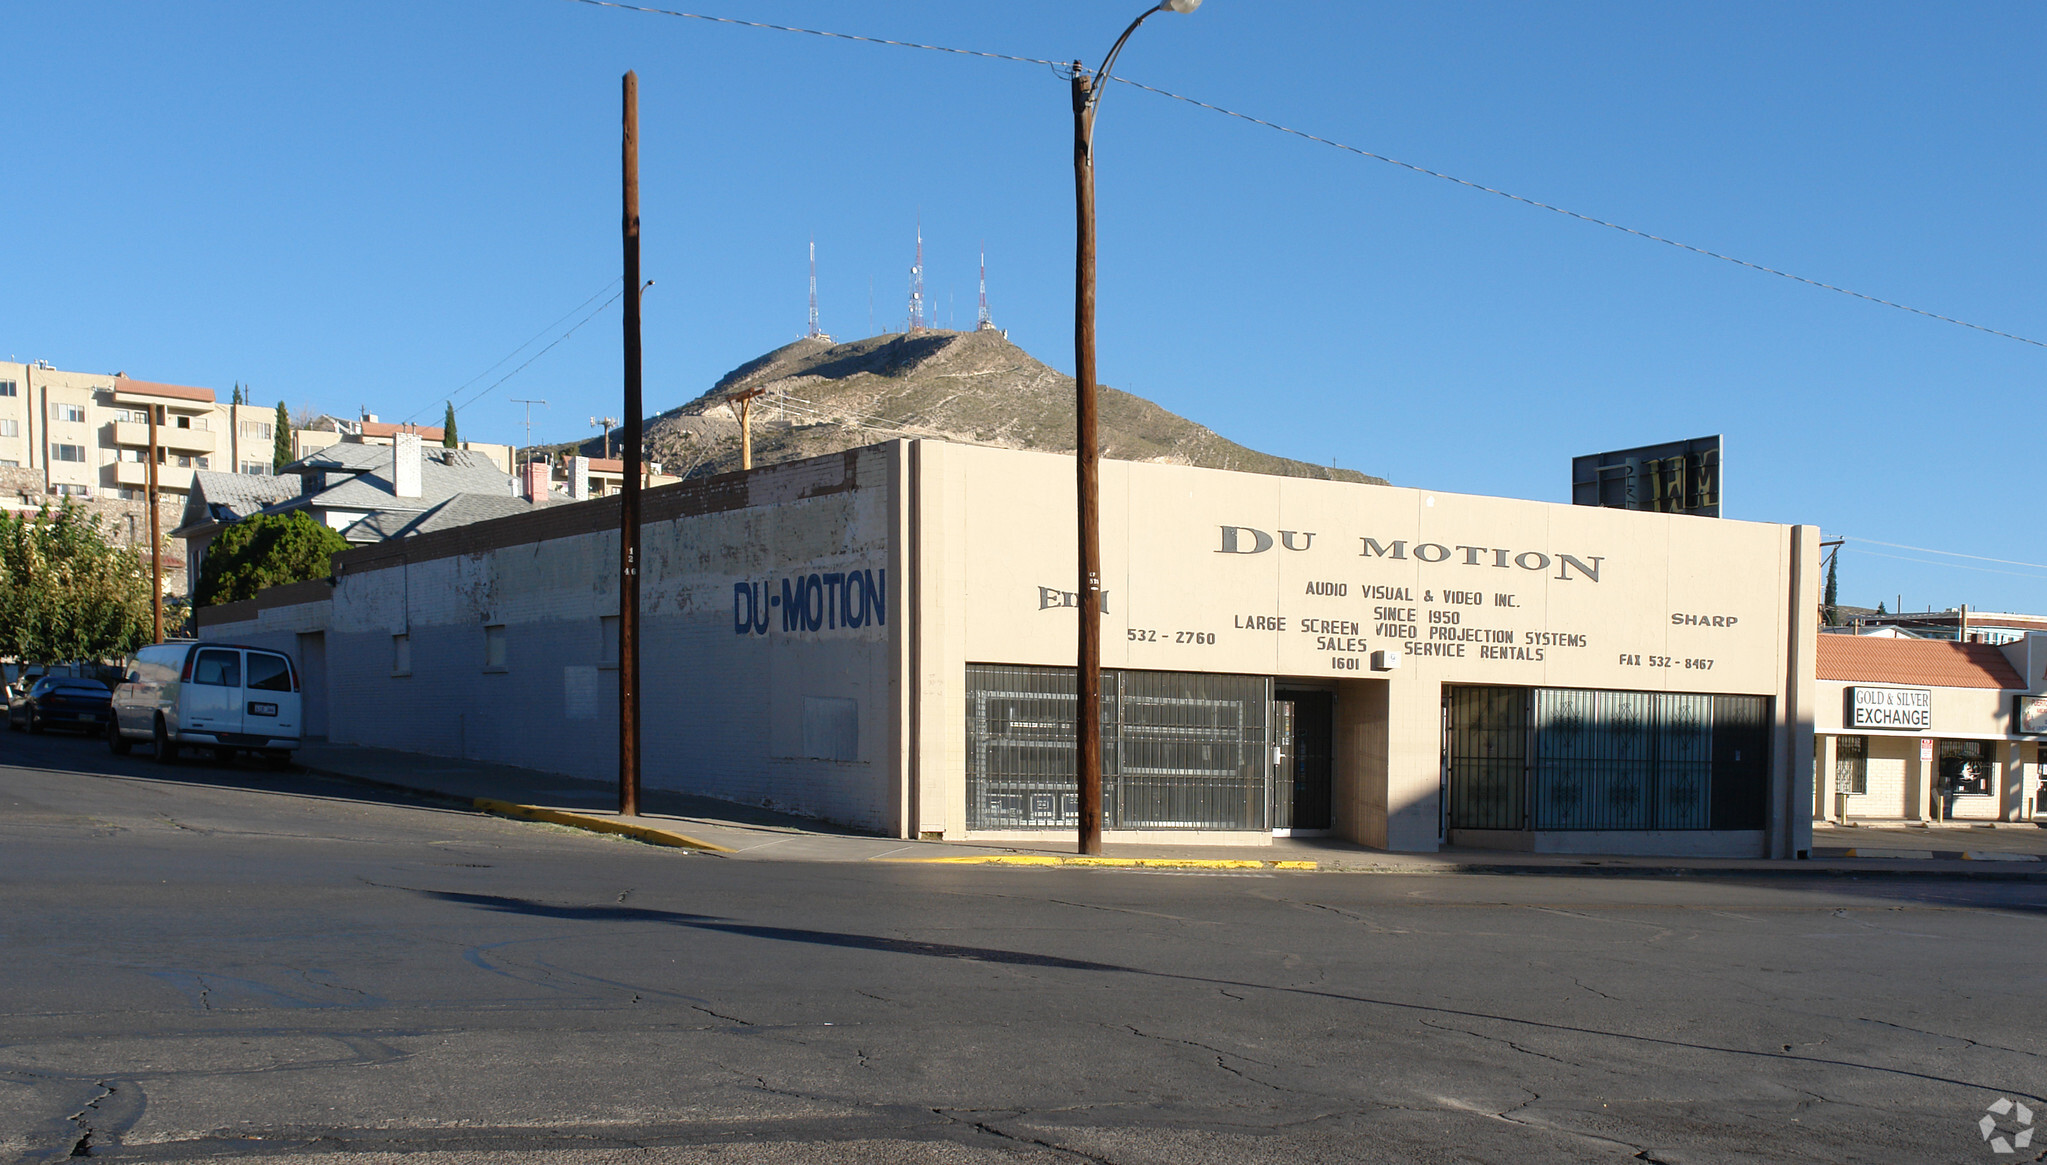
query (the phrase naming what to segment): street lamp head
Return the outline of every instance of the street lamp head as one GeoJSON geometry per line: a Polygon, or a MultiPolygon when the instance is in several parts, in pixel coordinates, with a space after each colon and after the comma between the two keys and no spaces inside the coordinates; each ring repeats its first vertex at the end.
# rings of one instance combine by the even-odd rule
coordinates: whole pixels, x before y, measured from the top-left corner
{"type": "Polygon", "coordinates": [[[1191,14],[1200,7],[1202,0],[1165,0],[1159,5],[1161,9],[1183,14],[1191,14]]]}

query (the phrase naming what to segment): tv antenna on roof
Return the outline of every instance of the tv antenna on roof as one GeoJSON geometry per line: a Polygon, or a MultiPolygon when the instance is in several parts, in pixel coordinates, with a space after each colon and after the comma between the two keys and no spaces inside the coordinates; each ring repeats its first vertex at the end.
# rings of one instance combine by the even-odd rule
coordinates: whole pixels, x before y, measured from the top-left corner
{"type": "Polygon", "coordinates": [[[545,400],[535,400],[519,398],[513,398],[510,403],[520,403],[525,406],[525,431],[526,437],[525,450],[527,454],[527,463],[531,464],[531,407],[536,404],[546,408],[549,403],[545,400]]]}

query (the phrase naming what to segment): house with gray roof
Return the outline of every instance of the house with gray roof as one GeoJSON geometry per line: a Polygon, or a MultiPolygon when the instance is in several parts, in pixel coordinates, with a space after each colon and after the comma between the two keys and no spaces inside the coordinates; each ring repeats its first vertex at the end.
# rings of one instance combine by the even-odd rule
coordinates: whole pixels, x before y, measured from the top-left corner
{"type": "Polygon", "coordinates": [[[256,515],[304,510],[354,544],[370,544],[531,511],[551,500],[544,491],[536,499],[521,491],[520,480],[502,472],[487,454],[425,445],[415,433],[399,433],[390,445],[343,442],[325,447],[266,476],[198,471],[180,525],[170,535],[185,541],[188,582],[195,594],[206,548],[224,527],[256,515]]]}

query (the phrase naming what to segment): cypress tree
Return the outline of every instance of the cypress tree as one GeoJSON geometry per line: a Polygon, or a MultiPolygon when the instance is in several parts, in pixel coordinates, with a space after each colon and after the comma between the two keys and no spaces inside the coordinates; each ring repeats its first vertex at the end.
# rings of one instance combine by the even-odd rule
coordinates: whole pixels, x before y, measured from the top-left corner
{"type": "Polygon", "coordinates": [[[444,420],[444,434],[443,443],[444,447],[452,449],[459,448],[457,432],[455,411],[450,400],[447,404],[444,420]]]}
{"type": "Polygon", "coordinates": [[[280,400],[277,405],[274,427],[273,469],[280,469],[294,460],[292,455],[293,447],[290,415],[284,402],[280,400]]]}
{"type": "Polygon", "coordinates": [[[1824,586],[1823,608],[1825,624],[1829,626],[1839,626],[1838,607],[1838,553],[1829,557],[1827,573],[1824,586]]]}

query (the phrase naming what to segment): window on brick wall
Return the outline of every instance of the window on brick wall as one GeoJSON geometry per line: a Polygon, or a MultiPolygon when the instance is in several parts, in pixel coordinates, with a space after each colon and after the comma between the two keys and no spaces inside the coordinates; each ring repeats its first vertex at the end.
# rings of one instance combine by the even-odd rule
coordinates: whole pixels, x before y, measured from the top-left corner
{"type": "Polygon", "coordinates": [[[66,422],[84,422],[86,418],[84,406],[61,404],[56,409],[57,414],[56,420],[66,422]]]}
{"type": "Polygon", "coordinates": [[[484,666],[486,670],[495,670],[502,671],[508,669],[508,655],[505,625],[489,625],[484,628],[485,642],[484,666]]]}
{"type": "Polygon", "coordinates": [[[1835,781],[1837,794],[1866,795],[1867,736],[1842,736],[1835,739],[1836,757],[1835,781]]]}
{"type": "Polygon", "coordinates": [[[18,391],[17,382],[10,380],[0,380],[0,397],[13,397],[18,395],[18,391]]]}
{"type": "Polygon", "coordinates": [[[241,435],[246,438],[261,440],[273,440],[273,428],[271,423],[254,421],[242,421],[241,426],[241,435]]]}
{"type": "Polygon", "coordinates": [[[395,676],[410,675],[412,670],[409,638],[408,634],[401,633],[392,635],[392,661],[391,674],[395,676]]]}
{"type": "Polygon", "coordinates": [[[81,445],[67,444],[58,444],[53,447],[52,458],[57,461],[76,462],[85,462],[85,447],[81,445]]]}
{"type": "Polygon", "coordinates": [[[60,496],[83,497],[90,497],[92,492],[90,486],[64,483],[59,483],[53,487],[55,492],[60,496]]]}
{"type": "Polygon", "coordinates": [[[267,462],[254,462],[246,461],[241,463],[240,472],[247,475],[258,475],[267,476],[272,474],[272,465],[267,462]]]}

